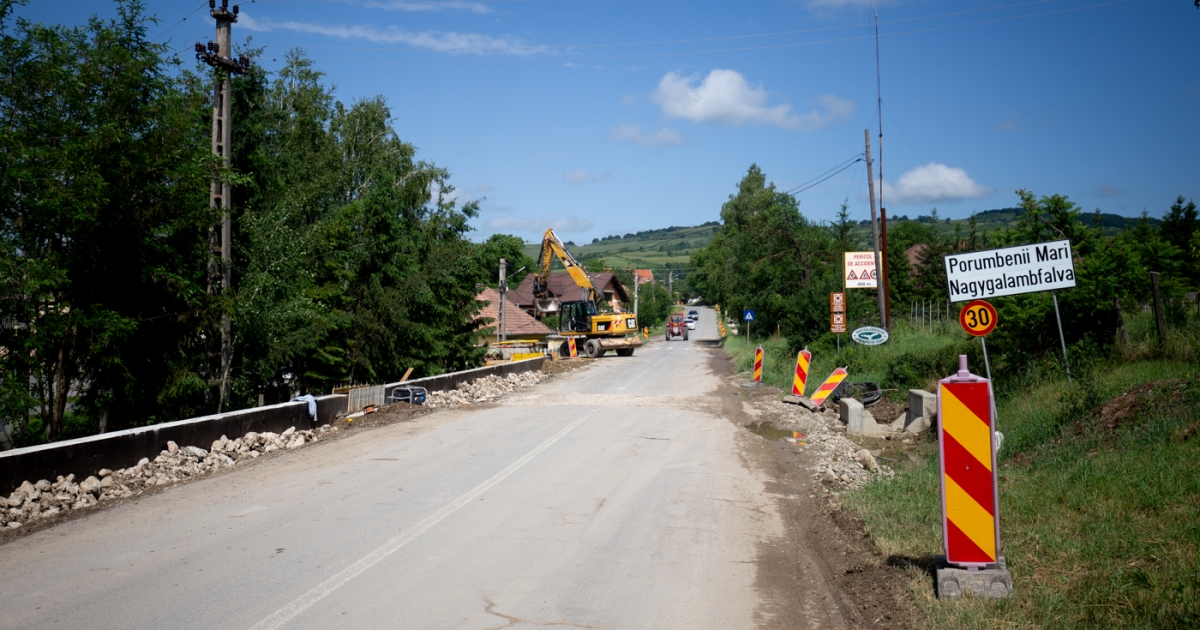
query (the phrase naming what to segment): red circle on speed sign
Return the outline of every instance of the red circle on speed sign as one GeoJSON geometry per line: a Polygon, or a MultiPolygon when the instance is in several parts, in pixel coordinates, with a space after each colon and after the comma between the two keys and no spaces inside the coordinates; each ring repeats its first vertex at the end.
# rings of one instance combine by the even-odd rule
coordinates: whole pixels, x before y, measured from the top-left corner
{"type": "Polygon", "coordinates": [[[969,334],[975,336],[984,336],[993,331],[997,323],[998,318],[996,310],[990,303],[982,300],[975,300],[966,304],[960,312],[960,326],[969,334]]]}

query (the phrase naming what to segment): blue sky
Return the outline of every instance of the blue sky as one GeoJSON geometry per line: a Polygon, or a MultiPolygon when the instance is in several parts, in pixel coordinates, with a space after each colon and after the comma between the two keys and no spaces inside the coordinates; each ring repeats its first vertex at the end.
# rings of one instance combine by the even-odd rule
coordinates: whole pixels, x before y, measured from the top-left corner
{"type": "MultiPolygon", "coordinates": [[[[752,162],[782,189],[792,189],[861,154],[865,128],[877,142],[875,48],[867,0],[757,0],[749,2],[490,0],[243,0],[233,39],[267,47],[262,65],[277,70],[287,50],[302,47],[346,102],[376,95],[387,97],[399,137],[418,146],[419,157],[449,168],[461,197],[483,200],[475,239],[503,231],[534,241],[547,226],[578,243],[600,236],[713,220],[752,162]]],[[[1191,0],[877,0],[882,66],[884,203],[891,215],[938,213],[953,218],[1016,204],[1015,189],[1067,195],[1086,210],[1161,216],[1177,196],[1200,197],[1200,11],[1191,0]]],[[[162,20],[150,35],[175,47],[190,65],[192,43],[214,37],[207,6],[194,0],[146,0],[149,11],[162,20]]],[[[868,218],[865,166],[859,163],[798,195],[806,217],[830,221],[846,197],[856,219],[868,218]]],[[[114,16],[113,4],[102,0],[34,0],[16,13],[37,21],[79,24],[92,14],[114,16]]]]}

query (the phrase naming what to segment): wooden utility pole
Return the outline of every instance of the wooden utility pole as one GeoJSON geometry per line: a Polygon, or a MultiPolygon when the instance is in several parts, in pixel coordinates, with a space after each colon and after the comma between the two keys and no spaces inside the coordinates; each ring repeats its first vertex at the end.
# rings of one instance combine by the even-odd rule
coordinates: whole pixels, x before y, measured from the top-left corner
{"type": "Polygon", "coordinates": [[[499,258],[499,286],[498,325],[498,339],[502,342],[506,340],[506,303],[507,283],[506,285],[507,263],[505,258],[499,258]]]}
{"type": "Polygon", "coordinates": [[[866,165],[867,169],[871,219],[875,265],[877,280],[877,293],[879,313],[879,320],[882,326],[886,326],[886,311],[884,291],[882,279],[882,270],[880,252],[880,239],[879,226],[877,218],[875,190],[872,167],[873,163],[872,159],[869,129],[864,129],[866,165]]]}
{"type": "MultiPolygon", "coordinates": [[[[231,25],[237,21],[238,5],[229,10],[228,0],[222,0],[220,8],[216,4],[216,0],[209,0],[210,14],[216,21],[216,42],[209,42],[206,46],[196,42],[196,57],[214,68],[212,143],[213,153],[221,158],[226,170],[230,166],[232,142],[231,123],[232,100],[230,74],[245,74],[250,64],[244,55],[236,60],[232,58],[231,25]]],[[[229,208],[231,196],[231,185],[226,181],[215,179],[210,186],[210,208],[221,211],[220,229],[210,228],[210,257],[208,267],[208,294],[225,294],[232,286],[231,248],[232,230],[229,208]]],[[[231,321],[228,314],[223,314],[221,324],[221,350],[218,412],[223,410],[229,388],[232,353],[231,321]]]]}
{"type": "Polygon", "coordinates": [[[1163,305],[1160,288],[1158,272],[1151,272],[1153,303],[1153,309],[1155,320],[1157,333],[1160,347],[1165,346],[1166,342],[1166,328],[1163,305]]]}

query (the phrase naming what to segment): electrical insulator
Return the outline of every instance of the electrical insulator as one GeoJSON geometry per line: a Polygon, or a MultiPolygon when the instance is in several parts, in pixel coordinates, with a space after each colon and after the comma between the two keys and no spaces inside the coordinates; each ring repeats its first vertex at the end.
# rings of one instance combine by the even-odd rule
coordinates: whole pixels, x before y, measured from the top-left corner
{"type": "Polygon", "coordinates": [[[222,0],[222,8],[223,10],[227,10],[228,8],[228,0],[222,0]]]}
{"type": "Polygon", "coordinates": [[[215,8],[216,5],[215,0],[209,0],[210,10],[215,8]]]}
{"type": "Polygon", "coordinates": [[[233,4],[233,11],[234,15],[237,15],[239,12],[239,5],[235,4],[234,6],[233,4]]]}

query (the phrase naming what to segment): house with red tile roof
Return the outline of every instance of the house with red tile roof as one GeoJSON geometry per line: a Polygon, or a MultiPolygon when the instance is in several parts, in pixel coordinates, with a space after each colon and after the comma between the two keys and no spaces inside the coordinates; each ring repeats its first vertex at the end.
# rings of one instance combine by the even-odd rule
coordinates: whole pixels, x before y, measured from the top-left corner
{"type": "MultiPolygon", "coordinates": [[[[552,333],[551,329],[517,306],[510,298],[505,313],[506,318],[505,331],[508,340],[543,340],[552,333]]],[[[488,334],[486,340],[488,344],[496,343],[499,339],[498,329],[500,296],[498,290],[488,287],[478,294],[475,299],[485,304],[475,319],[488,334]]]]}

